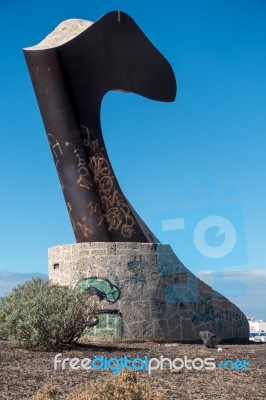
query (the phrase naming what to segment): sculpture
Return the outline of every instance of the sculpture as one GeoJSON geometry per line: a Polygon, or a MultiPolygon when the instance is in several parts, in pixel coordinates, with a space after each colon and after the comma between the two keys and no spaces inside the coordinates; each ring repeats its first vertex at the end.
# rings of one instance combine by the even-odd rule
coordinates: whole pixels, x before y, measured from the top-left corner
{"type": "Polygon", "coordinates": [[[174,74],[168,62],[151,43],[132,19],[126,13],[114,11],[107,14],[94,23],[77,20],[69,20],[82,31],[79,35],[64,43],[60,43],[50,35],[50,40],[45,40],[38,45],[24,50],[28,67],[39,105],[71,221],[77,242],[159,242],[135,211],[123,193],[115,176],[105,147],[100,124],[100,111],[102,98],[109,90],[118,90],[136,93],[154,100],[174,101],[176,92],[176,84],[174,74]]]}
{"type": "Polygon", "coordinates": [[[78,243],[58,246],[49,249],[49,279],[51,283],[75,287],[97,295],[99,302],[98,323],[90,334],[94,338],[108,338],[128,340],[184,340],[189,341],[198,340],[200,331],[208,331],[222,338],[246,338],[248,334],[248,323],[243,313],[232,303],[192,274],[176,256],[169,245],[160,244],[135,211],[122,192],[113,172],[105,147],[100,124],[101,101],[106,92],[112,90],[130,91],[159,101],[173,101],[176,93],[176,84],[174,74],[169,64],[150,42],[131,18],[123,12],[111,12],[94,23],[81,20],[70,20],[65,22],[42,42],[38,45],[24,50],[25,55],[44,123],[76,238],[78,243]]]}

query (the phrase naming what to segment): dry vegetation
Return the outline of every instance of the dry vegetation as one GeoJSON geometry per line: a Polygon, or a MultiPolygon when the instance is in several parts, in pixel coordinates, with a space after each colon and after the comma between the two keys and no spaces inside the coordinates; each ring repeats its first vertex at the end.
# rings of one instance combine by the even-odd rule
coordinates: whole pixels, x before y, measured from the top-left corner
{"type": "MultiPolygon", "coordinates": [[[[97,383],[92,383],[87,387],[84,385],[68,395],[63,397],[66,400],[101,400],[110,399],[119,400],[123,399],[134,400],[165,400],[164,394],[153,391],[150,384],[146,382],[138,382],[137,374],[127,371],[122,371],[115,379],[109,378],[99,386],[97,383]]],[[[43,387],[34,395],[29,400],[59,400],[62,398],[59,393],[59,390],[56,386],[47,384],[43,387]]]]}
{"type": "Polygon", "coordinates": [[[161,399],[200,400],[229,399],[237,400],[244,399],[259,400],[266,399],[266,375],[265,366],[266,344],[255,344],[221,345],[223,351],[219,352],[214,349],[208,349],[198,344],[176,344],[170,345],[151,343],[128,344],[118,343],[114,345],[80,344],[62,352],[62,357],[94,358],[102,355],[106,357],[122,357],[126,354],[130,359],[147,356],[152,357],[168,357],[172,359],[186,356],[190,358],[203,357],[215,357],[216,363],[230,359],[245,359],[250,362],[251,371],[236,371],[224,370],[217,368],[213,371],[192,371],[184,370],[172,373],[167,369],[155,371],[149,376],[147,372],[126,373],[122,372],[114,376],[108,371],[54,370],[53,361],[56,352],[45,352],[20,349],[10,342],[1,341],[0,346],[0,364],[1,368],[0,381],[0,400],[21,400],[25,399],[38,400],[105,400],[113,399],[128,400],[157,400],[161,399]]]}

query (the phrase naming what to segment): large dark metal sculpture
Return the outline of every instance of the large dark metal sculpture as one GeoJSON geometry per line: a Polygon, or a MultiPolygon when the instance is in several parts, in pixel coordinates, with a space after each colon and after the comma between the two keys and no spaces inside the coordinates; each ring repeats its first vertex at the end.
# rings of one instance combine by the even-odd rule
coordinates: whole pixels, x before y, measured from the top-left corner
{"type": "Polygon", "coordinates": [[[100,116],[101,101],[108,91],[117,90],[133,92],[154,100],[165,101],[174,101],[176,92],[176,84],[174,74],[168,62],[151,43],[136,24],[127,14],[120,12],[110,12],[71,40],[59,46],[43,49],[34,48],[23,49],[44,123],[77,242],[101,241],[132,242],[159,242],[138,215],[121,191],[108,157],[101,131],[100,116]]]}

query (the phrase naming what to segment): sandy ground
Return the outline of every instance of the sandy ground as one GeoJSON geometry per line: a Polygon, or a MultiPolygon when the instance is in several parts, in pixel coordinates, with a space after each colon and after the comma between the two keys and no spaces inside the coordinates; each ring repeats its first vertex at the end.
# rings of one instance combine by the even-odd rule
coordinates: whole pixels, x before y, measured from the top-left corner
{"type": "MultiPolygon", "coordinates": [[[[183,369],[179,371],[171,372],[166,365],[164,369],[155,370],[149,375],[147,371],[141,371],[137,373],[140,380],[148,381],[156,391],[163,391],[166,399],[180,399],[184,400],[195,399],[213,400],[218,399],[252,399],[257,400],[266,399],[266,372],[265,368],[266,356],[266,343],[259,343],[231,345],[227,344],[221,345],[222,351],[206,348],[200,344],[169,344],[145,343],[125,344],[121,343],[113,344],[82,344],[70,349],[62,351],[62,357],[78,357],[82,359],[88,357],[92,359],[100,356],[121,358],[126,355],[130,359],[147,356],[160,358],[160,356],[167,357],[171,359],[188,357],[189,359],[214,357],[216,364],[229,360],[246,360],[249,364],[250,369],[235,370],[219,368],[210,371],[202,370],[191,370],[183,369]]],[[[59,386],[62,394],[70,393],[77,385],[83,384],[87,385],[92,381],[101,382],[112,375],[110,371],[80,370],[54,370],[54,362],[55,352],[30,351],[16,347],[14,343],[1,340],[0,345],[0,400],[19,400],[26,399],[46,383],[51,383],[59,386]]]]}

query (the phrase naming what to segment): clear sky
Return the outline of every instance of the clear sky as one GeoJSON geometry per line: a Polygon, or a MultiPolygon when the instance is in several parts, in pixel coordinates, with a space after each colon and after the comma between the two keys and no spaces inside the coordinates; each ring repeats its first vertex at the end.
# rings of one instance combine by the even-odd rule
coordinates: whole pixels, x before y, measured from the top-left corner
{"type": "Polygon", "coordinates": [[[171,64],[175,73],[178,86],[177,100],[172,103],[155,102],[133,94],[111,92],[104,97],[102,108],[102,127],[107,148],[118,179],[125,194],[141,216],[161,241],[170,243],[187,267],[239,305],[247,313],[266,319],[266,302],[265,298],[266,272],[265,234],[266,224],[266,173],[265,164],[266,142],[266,4],[264,0],[166,0],[90,1],[86,0],[64,1],[47,0],[42,2],[14,0],[1,5],[0,122],[1,136],[0,159],[1,167],[0,230],[0,271],[28,273],[33,272],[47,273],[47,247],[75,241],[61,190],[23,54],[22,48],[36,44],[62,21],[71,17],[95,21],[110,10],[121,10],[128,13],[171,64]]]}

